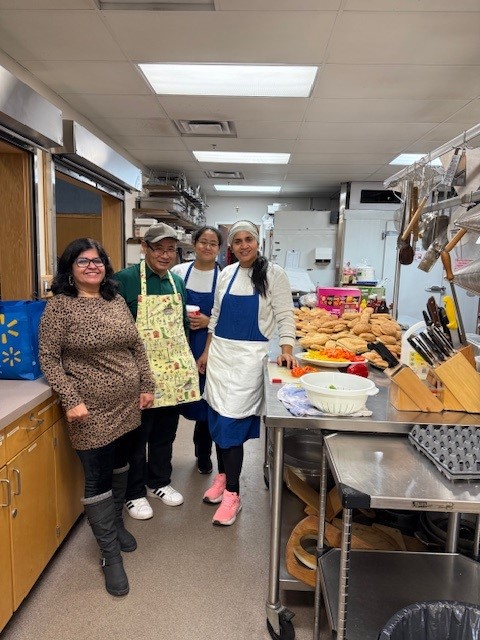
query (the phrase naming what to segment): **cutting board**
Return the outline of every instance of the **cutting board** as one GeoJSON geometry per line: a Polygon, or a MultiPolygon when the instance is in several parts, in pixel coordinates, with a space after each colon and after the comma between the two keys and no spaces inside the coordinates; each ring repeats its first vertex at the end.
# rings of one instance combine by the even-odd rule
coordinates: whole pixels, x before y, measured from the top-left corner
{"type": "MultiPolygon", "coordinates": [[[[275,363],[277,362],[268,362],[268,371],[270,383],[273,380],[279,381],[279,383],[299,383],[299,378],[292,377],[291,370],[280,366],[275,363]]],[[[308,365],[313,367],[315,370],[322,371],[332,371],[332,369],[313,365],[308,365]]],[[[302,367],[304,363],[300,363],[302,367]]]]}

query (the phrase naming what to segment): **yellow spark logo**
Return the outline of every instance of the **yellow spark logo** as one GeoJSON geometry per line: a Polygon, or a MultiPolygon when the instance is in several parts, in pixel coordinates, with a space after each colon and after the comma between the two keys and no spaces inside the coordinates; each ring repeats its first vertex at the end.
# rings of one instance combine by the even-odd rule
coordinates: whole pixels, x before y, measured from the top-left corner
{"type": "Polygon", "coordinates": [[[2,362],[8,364],[12,367],[17,363],[21,362],[20,354],[20,350],[15,350],[11,347],[6,351],[2,351],[2,362]]]}
{"type": "Polygon", "coordinates": [[[5,318],[5,314],[0,314],[0,338],[1,344],[6,344],[8,339],[8,334],[14,337],[18,337],[19,332],[11,328],[18,324],[18,322],[16,319],[10,321],[10,322],[6,323],[5,318]]]}

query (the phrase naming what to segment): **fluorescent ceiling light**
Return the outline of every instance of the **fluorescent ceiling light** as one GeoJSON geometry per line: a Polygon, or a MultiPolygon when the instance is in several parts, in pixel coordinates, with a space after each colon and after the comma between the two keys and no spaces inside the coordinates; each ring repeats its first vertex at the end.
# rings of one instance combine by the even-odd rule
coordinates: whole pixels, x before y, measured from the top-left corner
{"type": "Polygon", "coordinates": [[[199,162],[222,163],[253,164],[288,164],[290,157],[290,153],[267,153],[245,152],[230,152],[208,151],[193,151],[192,153],[199,162]]]}
{"type": "Polygon", "coordinates": [[[246,192],[279,193],[282,187],[278,186],[264,186],[228,185],[214,185],[215,191],[227,191],[246,192]]]}
{"type": "Polygon", "coordinates": [[[306,97],[310,95],[318,68],[314,66],[273,65],[197,64],[138,64],[140,69],[155,92],[164,95],[206,95],[229,96],[281,97],[306,97]]]}
{"type": "MultiPolygon", "coordinates": [[[[399,165],[408,166],[417,162],[422,158],[423,158],[428,154],[412,153],[403,153],[398,156],[388,164],[393,165],[399,165]]],[[[432,166],[442,166],[441,162],[438,158],[428,163],[432,166]]]]}

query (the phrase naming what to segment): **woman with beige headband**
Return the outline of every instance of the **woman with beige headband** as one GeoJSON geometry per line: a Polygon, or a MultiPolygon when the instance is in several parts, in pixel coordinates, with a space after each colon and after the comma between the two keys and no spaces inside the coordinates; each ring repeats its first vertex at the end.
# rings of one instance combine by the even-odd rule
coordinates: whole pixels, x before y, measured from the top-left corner
{"type": "Polygon", "coordinates": [[[219,471],[203,498],[204,502],[212,504],[221,503],[213,517],[213,525],[232,525],[241,507],[239,482],[243,461],[243,445],[247,440],[259,437],[261,412],[263,401],[263,368],[268,352],[268,343],[277,327],[281,352],[276,363],[292,368],[297,363],[292,354],[295,341],[295,324],[290,284],[283,269],[259,254],[259,235],[256,225],[244,219],[233,224],[227,240],[238,262],[226,267],[219,276],[205,350],[197,362],[200,372],[206,371],[206,383],[204,396],[209,406],[208,420],[212,437],[217,446],[219,471]]]}

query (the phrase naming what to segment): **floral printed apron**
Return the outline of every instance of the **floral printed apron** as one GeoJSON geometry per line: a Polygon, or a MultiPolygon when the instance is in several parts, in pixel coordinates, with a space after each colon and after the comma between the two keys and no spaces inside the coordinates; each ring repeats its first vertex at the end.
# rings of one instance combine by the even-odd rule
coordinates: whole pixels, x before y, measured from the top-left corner
{"type": "Polygon", "coordinates": [[[156,385],[153,407],[171,406],[200,399],[198,370],[185,333],[183,319],[183,302],[181,294],[177,292],[174,280],[168,270],[167,274],[174,293],[166,295],[147,295],[147,287],[145,261],[140,263],[140,275],[141,293],[138,299],[138,305],[136,325],[145,347],[156,385]]]}

